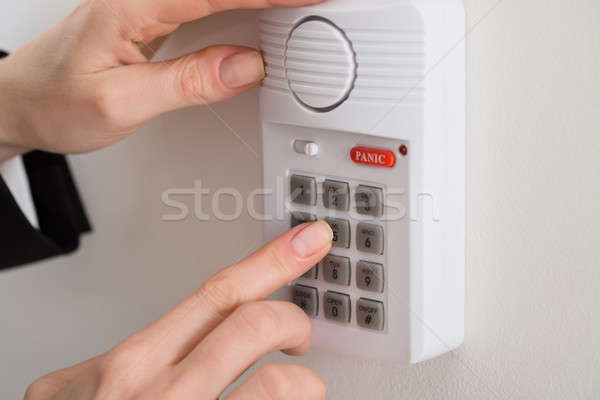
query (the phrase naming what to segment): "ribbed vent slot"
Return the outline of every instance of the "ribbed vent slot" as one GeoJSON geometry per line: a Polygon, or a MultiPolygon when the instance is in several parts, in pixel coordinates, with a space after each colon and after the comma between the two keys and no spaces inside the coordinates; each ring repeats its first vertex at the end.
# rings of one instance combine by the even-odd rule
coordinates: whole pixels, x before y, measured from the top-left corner
{"type": "MultiPolygon", "coordinates": [[[[356,55],[358,67],[356,84],[350,96],[350,101],[421,103],[424,98],[424,88],[425,60],[423,32],[414,30],[358,29],[341,27],[351,41],[356,55]]],[[[296,92],[319,96],[329,96],[345,84],[344,77],[347,70],[346,58],[329,31],[305,30],[296,34],[288,45],[288,79],[296,92]]],[[[261,19],[259,31],[261,43],[267,65],[267,76],[263,85],[271,89],[290,92],[285,78],[284,57],[287,36],[294,26],[276,21],[261,19]]]]}

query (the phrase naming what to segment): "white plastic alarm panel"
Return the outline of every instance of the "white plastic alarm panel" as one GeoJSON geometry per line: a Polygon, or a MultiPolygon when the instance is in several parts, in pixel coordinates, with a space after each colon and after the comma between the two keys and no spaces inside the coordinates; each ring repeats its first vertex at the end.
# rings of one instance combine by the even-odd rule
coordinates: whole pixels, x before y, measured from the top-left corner
{"type": "Polygon", "coordinates": [[[464,299],[465,159],[465,18],[461,0],[330,0],[322,4],[301,9],[272,9],[261,12],[259,25],[261,44],[268,74],[260,90],[265,189],[278,195],[265,196],[265,214],[273,216],[264,226],[265,240],[270,240],[296,224],[323,218],[334,228],[334,246],[329,255],[312,270],[277,293],[276,298],[294,301],[313,319],[313,344],[360,356],[416,363],[456,348],[463,340],[464,299]]]}

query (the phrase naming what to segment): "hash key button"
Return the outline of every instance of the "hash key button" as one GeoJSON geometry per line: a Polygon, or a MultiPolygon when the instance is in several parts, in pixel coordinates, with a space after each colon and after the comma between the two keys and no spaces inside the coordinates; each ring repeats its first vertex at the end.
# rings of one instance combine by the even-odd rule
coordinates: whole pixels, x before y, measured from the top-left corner
{"type": "Polygon", "coordinates": [[[329,291],[324,294],[324,313],[326,318],[332,320],[340,322],[347,323],[350,321],[350,296],[343,294],[329,291]]]}
{"type": "Polygon", "coordinates": [[[333,232],[333,237],[332,241],[333,243],[333,247],[350,248],[350,222],[347,220],[332,218],[325,218],[325,222],[329,224],[333,232]]]}
{"type": "Polygon", "coordinates": [[[292,298],[292,302],[302,309],[309,317],[317,316],[318,312],[318,293],[316,288],[306,286],[302,285],[295,285],[293,289],[292,298]]]}
{"type": "Polygon", "coordinates": [[[316,204],[317,195],[316,182],[315,178],[304,176],[296,175],[292,175],[290,179],[290,191],[291,201],[295,203],[310,206],[312,206],[316,204]]]}
{"type": "Polygon", "coordinates": [[[358,325],[364,328],[380,331],[384,329],[384,307],[383,303],[376,301],[362,298],[357,301],[356,308],[357,308],[356,315],[358,325]]]}
{"type": "Polygon", "coordinates": [[[383,254],[384,242],[384,234],[382,226],[368,223],[359,223],[356,228],[357,232],[356,242],[358,250],[363,252],[380,255],[383,254]]]}

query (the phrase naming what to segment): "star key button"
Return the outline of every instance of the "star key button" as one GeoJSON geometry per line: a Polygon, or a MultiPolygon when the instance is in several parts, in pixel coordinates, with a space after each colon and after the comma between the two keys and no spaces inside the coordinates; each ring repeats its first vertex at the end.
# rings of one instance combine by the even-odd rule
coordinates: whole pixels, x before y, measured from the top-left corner
{"type": "Polygon", "coordinates": [[[318,292],[316,288],[311,287],[303,285],[295,285],[293,289],[292,296],[292,302],[302,309],[309,317],[315,317],[318,313],[318,292]]]}

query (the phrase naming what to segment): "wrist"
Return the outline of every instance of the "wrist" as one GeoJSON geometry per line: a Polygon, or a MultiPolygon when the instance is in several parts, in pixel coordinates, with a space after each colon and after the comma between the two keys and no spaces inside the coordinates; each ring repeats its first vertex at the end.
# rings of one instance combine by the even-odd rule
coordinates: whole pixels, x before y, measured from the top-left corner
{"type": "Polygon", "coordinates": [[[14,95],[11,85],[10,70],[6,58],[0,61],[0,163],[11,158],[25,153],[31,150],[25,145],[16,140],[19,136],[18,120],[19,120],[18,114],[15,109],[15,99],[11,99],[14,95]]]}
{"type": "Polygon", "coordinates": [[[3,145],[0,144],[0,163],[1,163],[11,158],[27,153],[30,149],[15,146],[3,145]]]}

